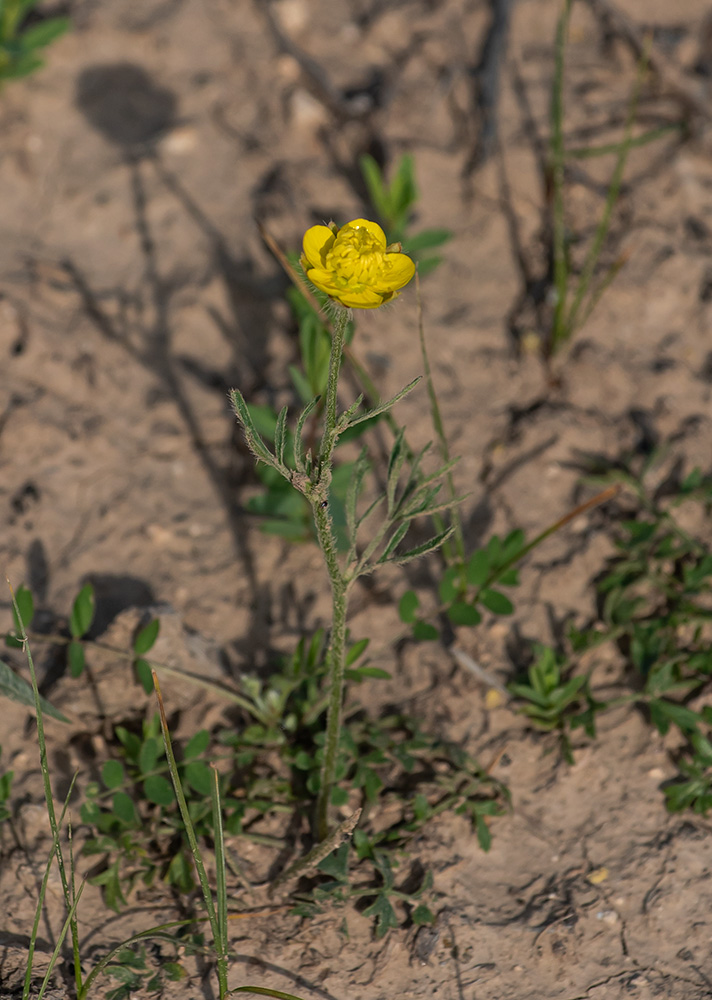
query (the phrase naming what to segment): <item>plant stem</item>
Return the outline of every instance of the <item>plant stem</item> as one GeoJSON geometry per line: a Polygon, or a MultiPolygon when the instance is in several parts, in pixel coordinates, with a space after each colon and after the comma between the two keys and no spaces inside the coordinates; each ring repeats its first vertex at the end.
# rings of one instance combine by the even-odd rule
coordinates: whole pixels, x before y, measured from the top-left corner
{"type": "Polygon", "coordinates": [[[327,489],[331,475],[331,459],[335,443],[335,431],[337,419],[337,408],[338,382],[342,359],[345,335],[349,317],[349,311],[339,307],[332,330],[332,342],[327,387],[325,413],[325,422],[319,457],[319,473],[320,481],[327,489]],[[324,469],[328,471],[324,480],[324,469]]]}
{"type": "Polygon", "coordinates": [[[349,580],[341,569],[331,516],[329,512],[327,491],[331,478],[331,461],[336,439],[338,380],[343,350],[344,337],[349,313],[341,308],[337,314],[333,329],[324,421],[324,428],[319,457],[318,479],[309,496],[319,544],[323,554],[330,580],[332,595],[332,626],[327,658],[329,690],[323,764],[316,809],[316,831],[319,841],[328,836],[328,811],[337,763],[341,725],[346,646],[346,621],[349,580]]]}
{"type": "Polygon", "coordinates": [[[343,694],[346,645],[346,622],[348,591],[348,583],[339,566],[331,519],[327,509],[323,508],[319,502],[313,502],[312,507],[319,543],[324,556],[331,583],[332,597],[332,622],[330,642],[327,655],[329,690],[323,764],[316,810],[316,827],[319,840],[323,840],[328,834],[328,809],[338,756],[343,694]]]}

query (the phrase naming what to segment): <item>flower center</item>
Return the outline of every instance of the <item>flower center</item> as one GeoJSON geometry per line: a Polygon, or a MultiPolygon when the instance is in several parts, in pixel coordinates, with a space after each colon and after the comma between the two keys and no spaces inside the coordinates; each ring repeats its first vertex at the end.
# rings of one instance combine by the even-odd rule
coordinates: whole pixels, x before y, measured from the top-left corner
{"type": "Polygon", "coordinates": [[[388,269],[388,262],[379,241],[365,228],[355,228],[340,232],[326,256],[326,268],[334,274],[339,284],[348,285],[358,284],[365,285],[376,283],[388,269]]]}

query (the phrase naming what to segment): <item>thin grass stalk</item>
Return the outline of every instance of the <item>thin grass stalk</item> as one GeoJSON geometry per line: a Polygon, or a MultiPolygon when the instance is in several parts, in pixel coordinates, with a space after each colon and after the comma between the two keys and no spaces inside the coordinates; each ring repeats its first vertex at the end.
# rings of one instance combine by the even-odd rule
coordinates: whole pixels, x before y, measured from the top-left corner
{"type": "MultiPolygon", "coordinates": [[[[23,987],[22,1000],[29,1000],[32,972],[32,968],[37,937],[52,863],[57,847],[57,840],[53,835],[53,841],[48,856],[43,877],[41,881],[33,923],[29,941],[26,973],[23,987]]],[[[76,781],[77,773],[75,773],[69,787],[58,823],[58,829],[60,829],[65,817],[76,781]]]]}
{"type": "Polygon", "coordinates": [[[165,940],[175,945],[176,940],[175,935],[169,932],[175,929],[192,925],[209,919],[205,917],[171,921],[137,933],[126,939],[115,946],[106,954],[100,960],[87,976],[82,991],[78,996],[78,1000],[86,1000],[90,995],[90,990],[95,980],[112,961],[117,954],[125,948],[144,940],[165,940]]]}
{"type": "Polygon", "coordinates": [[[639,60],[636,77],[626,119],[624,137],[619,149],[615,167],[600,220],[590,249],[585,261],[566,323],[566,336],[570,337],[575,331],[578,314],[588,290],[606,238],[609,232],[613,210],[619,196],[624,172],[632,141],[632,132],[640,94],[647,65],[650,43],[647,39],[643,54],[639,60]]]}
{"type": "Polygon", "coordinates": [[[498,579],[544,541],[574,519],[591,509],[614,498],[620,491],[620,486],[616,484],[608,487],[587,501],[579,505],[545,529],[529,543],[520,549],[511,557],[490,573],[478,593],[492,585],[498,579]]]}
{"type": "MultiPolygon", "coordinates": [[[[13,605],[19,626],[19,630],[30,673],[35,706],[41,770],[49,823],[53,838],[67,912],[74,912],[64,862],[52,793],[44,729],[43,715],[34,663],[24,623],[10,581],[7,580],[13,605]]],[[[71,930],[75,983],[78,994],[81,989],[82,981],[77,920],[71,919],[71,930]]]]}
{"type": "Polygon", "coordinates": [[[216,950],[218,982],[220,1000],[227,995],[227,958],[219,953],[221,936],[213,898],[188,806],[184,795],[172,744],[158,678],[154,669],[152,676],[158,702],[160,719],[166,756],[182,820],[199,880],[216,950]]]}
{"type": "Polygon", "coordinates": [[[79,888],[66,918],[50,959],[48,968],[42,983],[38,995],[37,1000],[42,1000],[46,990],[67,933],[70,927],[76,925],[76,911],[84,888],[85,882],[83,882],[79,888]]]}
{"type": "Polygon", "coordinates": [[[220,799],[219,778],[219,773],[215,765],[211,763],[213,778],[211,789],[211,800],[215,849],[216,884],[217,921],[220,934],[219,947],[220,956],[226,960],[228,948],[227,916],[226,861],[222,812],[220,799]]]}
{"type": "Polygon", "coordinates": [[[553,207],[553,278],[556,297],[551,338],[550,353],[555,353],[561,341],[566,338],[566,310],[569,273],[568,269],[564,202],[565,160],[563,125],[563,96],[566,41],[571,8],[571,0],[565,0],[557,25],[555,52],[555,65],[551,109],[552,132],[551,149],[551,176],[553,207]]]}
{"type": "MultiPolygon", "coordinates": [[[[418,325],[421,354],[430,405],[431,418],[443,464],[450,463],[450,452],[433,379],[425,339],[419,274],[416,269],[416,291],[418,315],[418,325]]],[[[463,586],[467,584],[464,578],[465,549],[462,522],[457,504],[454,503],[457,497],[453,474],[448,472],[446,478],[450,499],[454,504],[450,512],[451,523],[454,529],[453,536],[457,559],[463,568],[463,586]]],[[[444,530],[444,523],[439,516],[433,518],[437,532],[444,530]]],[[[442,546],[447,562],[451,561],[449,541],[442,546]]]]}
{"type": "Polygon", "coordinates": [[[232,991],[234,993],[240,992],[251,993],[263,996],[271,997],[275,1000],[302,1000],[297,996],[281,991],[270,989],[272,988],[245,986],[247,987],[239,987],[232,991]]]}

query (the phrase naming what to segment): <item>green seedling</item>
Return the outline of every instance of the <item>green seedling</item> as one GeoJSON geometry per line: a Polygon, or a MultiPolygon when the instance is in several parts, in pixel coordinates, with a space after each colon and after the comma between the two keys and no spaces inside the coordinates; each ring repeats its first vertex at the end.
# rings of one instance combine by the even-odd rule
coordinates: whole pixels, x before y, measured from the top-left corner
{"type": "Polygon", "coordinates": [[[44,65],[39,53],[68,30],[70,23],[68,18],[60,17],[37,19],[31,20],[32,11],[37,5],[37,0],[0,0],[0,84],[5,80],[27,76],[44,65]]]}
{"type": "MultiPolygon", "coordinates": [[[[160,725],[158,715],[144,724],[140,735],[120,726],[114,731],[120,747],[119,757],[105,761],[101,771],[101,783],[89,783],[85,792],[86,800],[81,809],[81,820],[96,830],[96,836],[87,839],[84,850],[87,855],[98,855],[102,860],[102,871],[91,878],[94,884],[101,886],[107,906],[116,911],[126,903],[126,896],[137,883],[150,885],[159,877],[182,892],[189,892],[194,886],[187,842],[181,835],[182,824],[176,806],[167,763],[162,754],[160,725]]],[[[209,766],[203,758],[209,742],[209,734],[202,729],[184,747],[180,768],[181,780],[188,791],[193,822],[203,835],[211,834],[209,797],[212,781],[209,766]]]]}
{"type": "MultiPolygon", "coordinates": [[[[35,612],[33,595],[24,585],[18,588],[16,598],[21,615],[33,641],[64,648],[69,672],[73,678],[79,678],[85,671],[87,650],[94,648],[109,649],[103,643],[88,639],[95,612],[95,598],[92,583],[87,583],[82,586],[73,603],[67,624],[69,635],[36,633],[31,632],[31,625],[35,612]]],[[[157,641],[161,621],[154,619],[137,631],[130,650],[111,649],[113,653],[124,656],[132,665],[136,678],[148,694],[153,690],[151,675],[152,664],[144,658],[157,641]]],[[[0,662],[0,694],[30,706],[34,703],[31,688],[8,666],[0,662]]],[[[13,629],[4,636],[7,648],[16,649],[22,647],[17,619],[13,629]]],[[[66,722],[65,717],[45,700],[41,699],[45,713],[66,722]]]]}
{"type": "Polygon", "coordinates": [[[452,231],[445,229],[427,229],[414,234],[409,230],[419,197],[415,176],[414,158],[408,154],[402,155],[389,184],[377,162],[370,154],[363,154],[358,161],[372,203],[391,242],[402,243],[417,262],[419,274],[423,277],[437,267],[443,259],[438,256],[433,256],[429,252],[452,239],[452,231]]]}
{"type": "Polygon", "coordinates": [[[675,726],[687,748],[679,761],[681,776],[664,788],[668,809],[677,810],[689,807],[704,813],[709,807],[708,782],[712,782],[709,748],[712,712],[709,707],[694,708],[694,700],[707,688],[712,671],[712,555],[706,542],[684,530],[675,514],[680,506],[701,506],[707,516],[712,510],[712,480],[697,469],[666,489],[664,498],[656,495],[646,482],[661,456],[652,454],[638,474],[626,465],[597,473],[597,480],[613,483],[634,499],[634,509],[618,526],[615,539],[616,553],[597,579],[600,616],[584,628],[570,627],[568,655],[562,659],[547,651],[538,659],[528,685],[514,685],[509,690],[524,703],[520,709],[538,726],[549,723],[560,732],[563,746],[569,747],[567,732],[581,726],[593,737],[597,714],[623,704],[637,704],[662,735],[675,726]],[[624,680],[630,691],[613,699],[590,687],[587,674],[573,673],[579,659],[607,643],[614,643],[625,664],[624,680]]]}
{"type": "Polygon", "coordinates": [[[512,683],[508,685],[509,694],[523,702],[520,712],[528,718],[533,726],[544,731],[557,731],[562,754],[568,763],[574,763],[569,732],[582,726],[590,737],[595,735],[593,720],[594,713],[599,707],[591,694],[588,674],[570,675],[564,673],[566,662],[564,657],[559,656],[550,647],[540,646],[535,649],[535,659],[528,671],[528,683],[512,683]]]}

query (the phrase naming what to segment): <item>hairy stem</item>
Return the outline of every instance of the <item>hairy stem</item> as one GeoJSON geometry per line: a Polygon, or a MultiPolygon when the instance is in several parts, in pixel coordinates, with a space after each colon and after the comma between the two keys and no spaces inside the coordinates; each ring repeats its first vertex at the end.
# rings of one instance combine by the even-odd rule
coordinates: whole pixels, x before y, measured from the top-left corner
{"type": "Polygon", "coordinates": [[[326,470],[326,479],[325,484],[328,488],[331,459],[336,440],[335,430],[337,421],[337,406],[338,382],[342,359],[346,329],[348,324],[349,314],[348,310],[339,307],[332,330],[332,341],[326,397],[324,432],[321,443],[319,457],[320,478],[322,482],[326,470]]]}
{"type": "Polygon", "coordinates": [[[319,478],[315,489],[309,497],[319,542],[330,579],[332,596],[332,622],[330,642],[327,655],[329,689],[324,754],[316,811],[316,829],[318,840],[328,837],[328,811],[337,764],[341,724],[346,648],[346,621],[349,581],[341,568],[326,491],[331,479],[331,461],[336,438],[338,380],[348,317],[347,310],[340,310],[334,323],[326,400],[324,431],[319,454],[319,478]]]}

